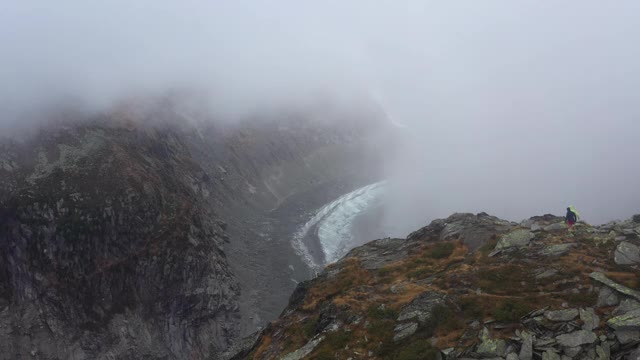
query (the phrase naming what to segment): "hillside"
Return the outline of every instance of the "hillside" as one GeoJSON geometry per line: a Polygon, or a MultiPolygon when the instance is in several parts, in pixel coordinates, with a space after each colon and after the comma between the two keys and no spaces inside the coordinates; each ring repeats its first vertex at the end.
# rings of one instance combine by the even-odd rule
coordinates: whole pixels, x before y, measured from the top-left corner
{"type": "Polygon", "coordinates": [[[402,239],[381,239],[352,250],[347,256],[330,266],[317,278],[299,285],[281,317],[261,333],[255,342],[234,357],[250,359],[490,359],[637,359],[640,353],[640,215],[626,221],[597,226],[580,223],[570,235],[560,218],[549,215],[532,218],[520,224],[512,223],[482,213],[477,215],[455,214],[446,219],[438,220],[402,239]]]}

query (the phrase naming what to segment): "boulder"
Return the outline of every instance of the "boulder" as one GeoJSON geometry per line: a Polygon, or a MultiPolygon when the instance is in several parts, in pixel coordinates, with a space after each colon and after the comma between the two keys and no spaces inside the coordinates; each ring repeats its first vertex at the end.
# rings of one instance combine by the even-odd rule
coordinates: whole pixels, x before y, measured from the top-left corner
{"type": "Polygon", "coordinates": [[[599,272],[594,272],[590,274],[591,278],[611,288],[620,293],[631,297],[637,300],[640,300],[640,291],[637,291],[617,283],[606,277],[603,273],[599,272]]]}
{"type": "Polygon", "coordinates": [[[510,353],[506,356],[506,360],[520,360],[520,358],[514,353],[510,353]]]}
{"type": "Polygon", "coordinates": [[[626,241],[622,241],[617,247],[614,254],[614,259],[617,264],[623,265],[627,265],[640,264],[640,246],[631,243],[626,241]]]}
{"type": "Polygon", "coordinates": [[[547,311],[543,314],[548,320],[556,322],[565,322],[570,321],[574,319],[579,316],[579,309],[567,309],[565,310],[547,311]]]}
{"type": "Polygon", "coordinates": [[[530,230],[533,232],[538,232],[542,230],[543,229],[542,226],[537,223],[535,223],[531,226],[530,230]]]}
{"type": "Polygon", "coordinates": [[[583,322],[582,329],[586,331],[591,331],[599,327],[600,318],[596,314],[593,308],[587,308],[585,309],[580,309],[580,318],[583,322]]]}
{"type": "Polygon", "coordinates": [[[597,338],[596,334],[590,331],[580,330],[574,332],[557,336],[556,335],[556,340],[559,345],[569,348],[574,347],[580,346],[586,344],[591,344],[596,342],[597,338]]]}
{"type": "Polygon", "coordinates": [[[610,319],[607,321],[607,325],[608,325],[615,330],[640,330],[640,309],[636,309],[610,319]]]}
{"type": "Polygon", "coordinates": [[[518,247],[526,247],[535,236],[535,234],[528,230],[518,229],[502,236],[495,248],[495,250],[501,250],[509,248],[518,247]]]}

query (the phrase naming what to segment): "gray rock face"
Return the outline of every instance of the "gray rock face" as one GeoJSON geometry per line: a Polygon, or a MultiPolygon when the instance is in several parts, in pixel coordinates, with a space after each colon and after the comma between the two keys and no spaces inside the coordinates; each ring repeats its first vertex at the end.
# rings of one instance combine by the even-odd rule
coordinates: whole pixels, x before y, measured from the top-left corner
{"type": "Polygon", "coordinates": [[[579,313],[579,309],[567,309],[565,310],[547,311],[543,314],[548,320],[556,322],[563,322],[570,321],[578,317],[579,313]]]}
{"type": "Polygon", "coordinates": [[[394,329],[394,342],[398,342],[416,333],[418,329],[418,322],[410,322],[408,323],[402,323],[397,325],[394,329]]]}
{"type": "Polygon", "coordinates": [[[581,330],[567,334],[556,336],[556,340],[558,344],[564,347],[570,347],[568,348],[577,347],[586,344],[591,344],[596,342],[597,338],[596,334],[590,331],[581,330]]]}
{"type": "Polygon", "coordinates": [[[435,292],[425,292],[419,296],[403,308],[398,316],[397,321],[417,320],[421,325],[425,325],[433,318],[434,312],[437,308],[446,304],[446,296],[435,292]]]}
{"type": "Polygon", "coordinates": [[[535,236],[531,231],[519,229],[502,236],[495,248],[495,250],[501,250],[509,248],[520,247],[526,247],[535,236]]]}
{"type": "Polygon", "coordinates": [[[617,247],[614,254],[614,259],[617,264],[623,265],[627,265],[640,264],[640,247],[627,241],[622,241],[617,247]]]}

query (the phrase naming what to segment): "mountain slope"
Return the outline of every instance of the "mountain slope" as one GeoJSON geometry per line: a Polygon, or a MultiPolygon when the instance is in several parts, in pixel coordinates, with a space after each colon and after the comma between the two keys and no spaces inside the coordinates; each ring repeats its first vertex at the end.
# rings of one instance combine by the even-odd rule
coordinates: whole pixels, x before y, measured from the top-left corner
{"type": "Polygon", "coordinates": [[[483,214],[456,214],[444,220],[438,220],[403,239],[376,240],[353,250],[343,259],[330,266],[317,278],[299,285],[282,316],[264,331],[249,352],[239,353],[235,358],[270,359],[374,359],[504,358],[518,359],[570,357],[592,359],[629,358],[640,344],[640,258],[635,252],[639,251],[640,215],[629,221],[594,227],[580,223],[573,234],[569,234],[559,218],[551,216],[536,217],[520,224],[511,223],[483,214]],[[470,246],[479,246],[478,252],[469,252],[470,246]]]}

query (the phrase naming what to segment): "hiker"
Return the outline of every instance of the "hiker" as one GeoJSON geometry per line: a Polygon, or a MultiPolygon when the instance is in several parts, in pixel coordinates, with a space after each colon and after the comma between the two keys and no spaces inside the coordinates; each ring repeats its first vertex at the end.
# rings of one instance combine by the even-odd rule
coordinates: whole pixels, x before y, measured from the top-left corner
{"type": "Polygon", "coordinates": [[[571,206],[567,208],[567,212],[565,217],[565,221],[570,231],[575,223],[576,223],[578,219],[578,215],[577,211],[572,207],[574,206],[571,206]]]}

